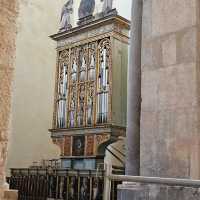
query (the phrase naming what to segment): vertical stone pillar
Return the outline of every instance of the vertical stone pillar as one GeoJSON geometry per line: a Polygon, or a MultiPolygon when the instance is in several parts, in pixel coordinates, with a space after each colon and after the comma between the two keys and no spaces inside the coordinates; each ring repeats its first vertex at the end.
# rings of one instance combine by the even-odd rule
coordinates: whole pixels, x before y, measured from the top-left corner
{"type": "MultiPolygon", "coordinates": [[[[126,143],[127,147],[126,156],[126,174],[131,175],[138,176],[140,173],[140,120],[141,98],[141,46],[142,40],[141,42],[142,36],[142,20],[143,0],[132,0],[132,8],[131,31],[131,40],[129,61],[128,72],[128,90],[127,113],[127,124],[126,143]]],[[[146,200],[148,199],[148,188],[144,186],[140,186],[139,184],[122,183],[124,184],[118,186],[118,200],[137,200],[141,199],[146,200]]]]}
{"type": "Polygon", "coordinates": [[[17,199],[16,192],[7,191],[5,177],[5,166],[7,155],[8,139],[8,135],[10,122],[11,100],[11,95],[12,91],[11,87],[13,76],[14,63],[15,51],[16,26],[17,8],[17,4],[15,0],[0,0],[0,199],[17,199]]]}
{"type": "Polygon", "coordinates": [[[144,2],[143,13],[142,63],[142,96],[141,119],[141,175],[150,176],[193,178],[200,179],[200,138],[199,131],[200,119],[199,90],[200,86],[199,82],[200,78],[199,62],[200,38],[199,26],[200,16],[200,0],[149,0],[144,2]]]}
{"type": "Polygon", "coordinates": [[[139,175],[140,167],[140,119],[141,97],[141,49],[142,27],[142,4],[143,0],[132,0],[132,8],[131,31],[131,40],[130,51],[128,71],[128,91],[127,114],[127,129],[126,138],[127,138],[126,142],[127,146],[126,157],[126,174],[129,175],[135,175],[135,176],[139,175]]]}

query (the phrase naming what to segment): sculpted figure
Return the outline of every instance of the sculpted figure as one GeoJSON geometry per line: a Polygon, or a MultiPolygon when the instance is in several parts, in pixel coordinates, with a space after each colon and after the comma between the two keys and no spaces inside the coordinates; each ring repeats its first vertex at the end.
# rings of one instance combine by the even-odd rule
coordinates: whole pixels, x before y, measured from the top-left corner
{"type": "Polygon", "coordinates": [[[73,0],[68,0],[65,4],[62,9],[60,24],[60,31],[64,30],[68,30],[68,29],[72,28],[72,23],[71,16],[73,13],[73,0]]]}
{"type": "Polygon", "coordinates": [[[107,12],[111,10],[112,10],[113,4],[113,0],[102,0],[100,1],[104,2],[102,12],[107,12]]]}
{"type": "Polygon", "coordinates": [[[79,14],[79,19],[81,19],[91,15],[93,15],[93,14],[95,7],[95,0],[81,0],[81,1],[78,12],[79,14]]]}

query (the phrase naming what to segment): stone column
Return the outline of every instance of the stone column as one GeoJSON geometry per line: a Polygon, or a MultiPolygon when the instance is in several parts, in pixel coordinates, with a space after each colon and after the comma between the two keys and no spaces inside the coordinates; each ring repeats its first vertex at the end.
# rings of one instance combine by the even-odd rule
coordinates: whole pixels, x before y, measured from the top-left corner
{"type": "Polygon", "coordinates": [[[128,85],[127,120],[127,136],[126,134],[127,139],[126,146],[127,144],[126,163],[126,175],[139,175],[140,167],[140,119],[141,97],[141,49],[142,27],[142,8],[143,0],[132,0],[132,8],[131,31],[131,41],[129,61],[128,72],[128,85]]]}
{"type": "Polygon", "coordinates": [[[0,199],[4,200],[11,199],[17,199],[17,195],[16,191],[8,191],[5,179],[5,166],[7,155],[8,139],[9,127],[10,123],[11,101],[11,95],[12,91],[11,87],[13,76],[14,63],[15,51],[16,26],[17,8],[17,4],[15,0],[0,0],[0,199]]]}
{"type": "MultiPolygon", "coordinates": [[[[127,148],[126,155],[126,175],[131,175],[136,176],[140,175],[140,121],[141,99],[141,56],[142,24],[142,20],[143,0],[132,0],[132,8],[131,31],[131,42],[129,59],[128,74],[128,86],[127,119],[127,123],[126,144],[127,148]]],[[[128,183],[124,183],[118,186],[118,200],[138,200],[140,199],[147,200],[149,195],[147,186],[141,186],[140,184],[128,183]]]]}

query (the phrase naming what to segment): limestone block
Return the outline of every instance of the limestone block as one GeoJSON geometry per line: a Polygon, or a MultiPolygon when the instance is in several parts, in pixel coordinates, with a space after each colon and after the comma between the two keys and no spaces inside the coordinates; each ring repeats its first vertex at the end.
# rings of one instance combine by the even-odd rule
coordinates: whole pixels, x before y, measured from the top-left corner
{"type": "Polygon", "coordinates": [[[159,39],[155,40],[153,40],[146,42],[145,41],[142,45],[142,71],[152,70],[153,69],[157,69],[161,68],[163,64],[162,57],[162,53],[161,40],[159,39]]]}
{"type": "Polygon", "coordinates": [[[197,1],[195,0],[165,0],[152,0],[152,32],[153,36],[157,36],[178,31],[187,27],[190,27],[196,24],[197,20],[197,4],[196,6],[197,1]]]}
{"type": "Polygon", "coordinates": [[[168,66],[176,64],[176,59],[177,61],[176,57],[177,53],[176,55],[176,35],[172,34],[174,35],[171,35],[165,39],[162,43],[162,50],[163,64],[164,66],[168,66]]]}
{"type": "Polygon", "coordinates": [[[145,111],[153,111],[157,110],[158,106],[158,75],[159,75],[157,71],[155,70],[151,70],[153,71],[144,71],[142,74],[142,92],[141,90],[142,96],[142,110],[145,111]]]}
{"type": "Polygon", "coordinates": [[[186,187],[173,186],[155,185],[149,185],[149,200],[199,200],[200,196],[200,191],[198,188],[186,187]]]}
{"type": "Polygon", "coordinates": [[[149,189],[149,200],[168,200],[167,197],[168,191],[168,187],[160,185],[159,186],[157,185],[148,185],[149,189]]]}
{"type": "Polygon", "coordinates": [[[142,32],[142,37],[143,41],[150,39],[152,36],[152,8],[151,10],[152,6],[152,0],[147,0],[149,1],[143,1],[143,11],[142,32]]]}
{"type": "Polygon", "coordinates": [[[171,200],[198,200],[200,197],[199,189],[191,188],[186,188],[175,186],[177,187],[168,187],[168,198],[166,199],[171,200]]]}
{"type": "Polygon", "coordinates": [[[197,32],[198,34],[197,28],[193,27],[192,28],[188,28],[175,34],[175,33],[166,35],[155,39],[148,40],[144,40],[142,44],[142,71],[144,71],[166,67],[172,65],[183,63],[190,63],[196,61],[197,57],[197,48],[198,44],[197,39],[197,32]]]}
{"type": "Polygon", "coordinates": [[[172,67],[162,68],[158,70],[146,71],[142,73],[142,111],[153,110],[174,109],[178,108],[187,107],[193,106],[197,104],[197,88],[196,67],[195,63],[184,64],[176,65],[172,67]]]}
{"type": "Polygon", "coordinates": [[[198,127],[198,113],[194,112],[199,108],[197,107],[189,107],[187,108],[181,108],[176,110],[150,111],[142,111],[141,116],[141,175],[148,176],[175,177],[188,177],[199,178],[198,170],[199,165],[198,161],[199,153],[199,148],[198,127]]]}
{"type": "Polygon", "coordinates": [[[156,156],[155,154],[157,150],[156,141],[156,140],[158,137],[158,127],[157,129],[158,114],[155,112],[148,112],[142,111],[141,116],[141,125],[140,144],[140,157],[141,161],[140,166],[140,171],[141,175],[145,175],[147,176],[154,175],[158,172],[156,172],[157,169],[155,168],[156,156]]]}
{"type": "Polygon", "coordinates": [[[148,196],[149,196],[148,194],[149,192],[147,187],[145,186],[135,185],[137,184],[131,183],[124,183],[123,185],[119,185],[118,188],[118,194],[117,196],[118,200],[149,200],[148,196]]]}
{"type": "Polygon", "coordinates": [[[159,79],[158,84],[159,85],[158,92],[159,103],[158,104],[159,110],[168,109],[173,109],[190,106],[189,107],[193,106],[197,104],[197,87],[196,68],[196,64],[194,63],[189,63],[187,64],[182,64],[171,67],[169,67],[165,69],[161,69],[159,70],[158,79],[159,79]]]}
{"type": "Polygon", "coordinates": [[[141,67],[142,71],[148,70],[152,70],[150,69],[153,68],[153,58],[152,60],[153,52],[152,43],[148,42],[143,42],[142,45],[141,56],[142,58],[141,63],[141,67]]]}
{"type": "Polygon", "coordinates": [[[129,184],[128,185],[124,184],[118,187],[118,200],[167,200],[199,200],[200,198],[200,190],[199,188],[187,187],[173,186],[159,185],[154,185],[150,184],[141,186],[137,186],[129,184]]]}
{"type": "Polygon", "coordinates": [[[197,57],[198,53],[197,55],[198,49],[197,51],[198,45],[197,36],[198,32],[198,28],[197,27],[193,27],[184,30],[177,34],[177,58],[179,63],[183,62],[185,63],[192,62],[196,61],[197,57]]]}
{"type": "Polygon", "coordinates": [[[190,166],[191,166],[190,171],[190,177],[193,179],[199,179],[200,177],[200,159],[199,161],[200,153],[200,140],[197,138],[193,143],[190,148],[191,148],[191,153],[190,151],[191,155],[190,166]]]}

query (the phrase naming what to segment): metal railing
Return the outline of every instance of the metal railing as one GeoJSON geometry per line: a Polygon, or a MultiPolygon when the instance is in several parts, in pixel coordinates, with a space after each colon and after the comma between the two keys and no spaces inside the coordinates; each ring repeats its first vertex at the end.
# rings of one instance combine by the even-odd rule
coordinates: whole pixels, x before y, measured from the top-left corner
{"type": "Polygon", "coordinates": [[[15,189],[19,191],[19,200],[45,200],[49,198],[52,199],[75,200],[103,200],[104,180],[104,171],[102,170],[95,171],[89,170],[83,170],[49,169],[11,169],[11,176],[9,180],[10,182],[10,189],[15,189]]]}
{"type": "Polygon", "coordinates": [[[145,184],[149,185],[150,184],[173,186],[187,187],[200,188],[200,180],[183,179],[171,178],[147,177],[141,176],[124,176],[124,169],[120,167],[116,167],[106,166],[105,170],[77,170],[55,169],[12,169],[11,172],[12,175],[9,179],[11,189],[15,189],[19,191],[19,200],[45,200],[49,199],[76,200],[117,200],[117,189],[118,185],[124,182],[129,182],[145,184]]]}
{"type": "MultiPolygon", "coordinates": [[[[48,199],[77,200],[106,200],[108,199],[113,200],[117,200],[117,186],[123,182],[120,180],[111,180],[106,179],[105,172],[104,170],[69,170],[65,169],[45,168],[31,168],[27,169],[11,169],[11,177],[8,179],[10,184],[10,189],[15,189],[19,191],[19,200],[44,200],[48,199]]],[[[114,167],[106,168],[107,170],[111,169],[110,174],[119,175],[124,175],[124,167],[114,167]]]]}

